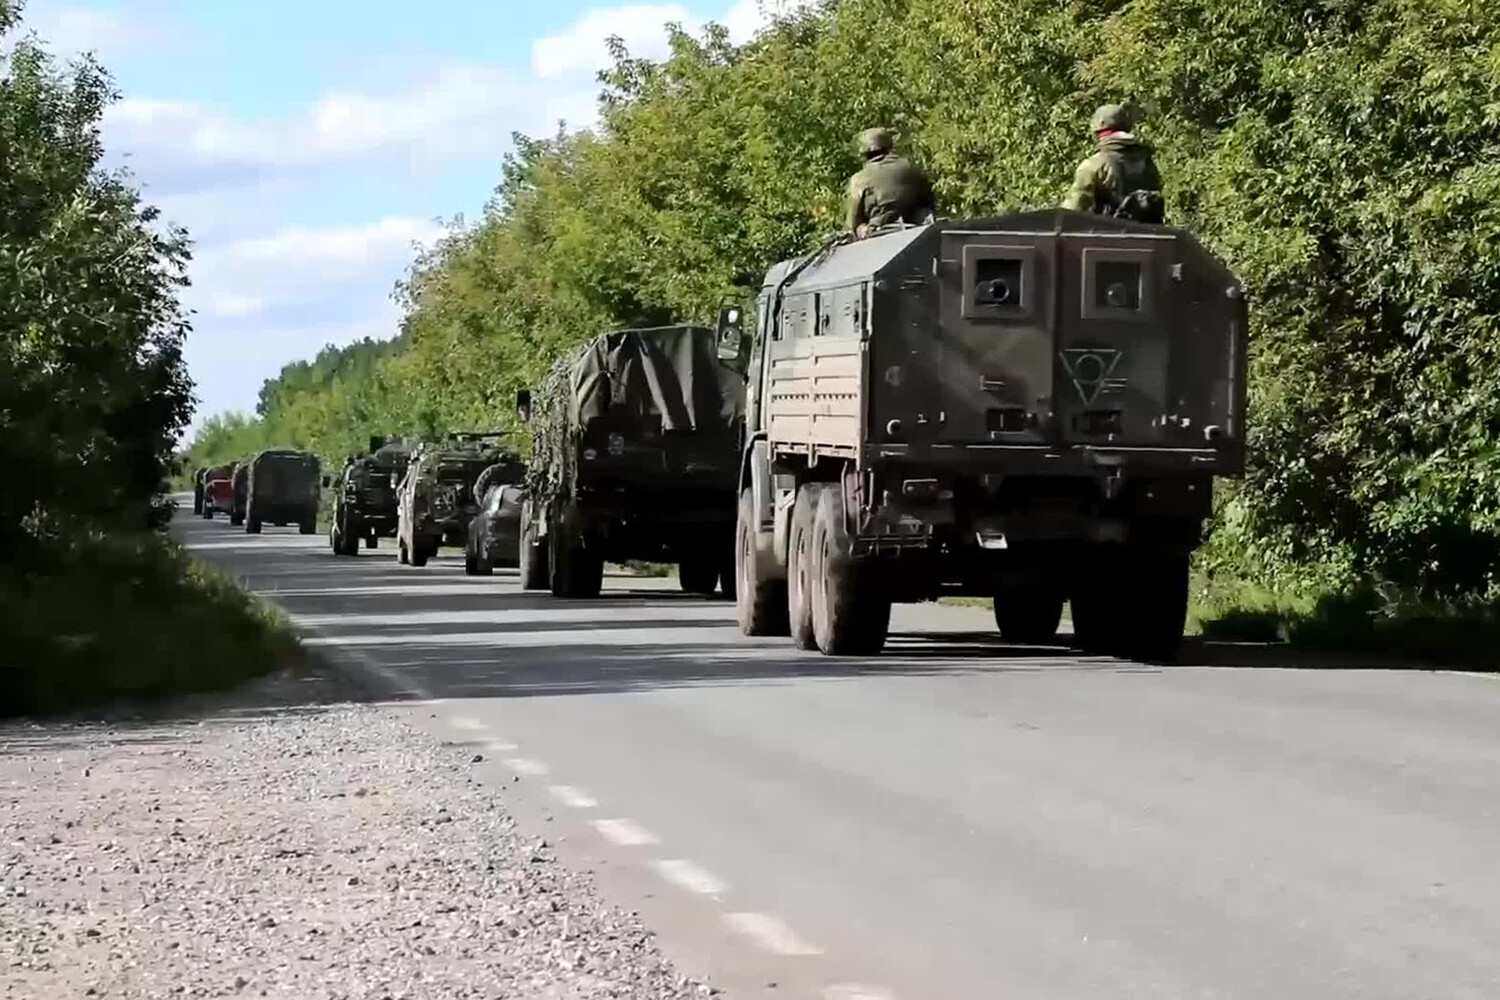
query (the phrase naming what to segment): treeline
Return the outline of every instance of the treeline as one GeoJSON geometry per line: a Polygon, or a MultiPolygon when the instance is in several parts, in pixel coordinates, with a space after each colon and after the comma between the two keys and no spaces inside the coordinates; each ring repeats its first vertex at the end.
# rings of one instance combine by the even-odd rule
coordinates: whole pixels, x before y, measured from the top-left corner
{"type": "Polygon", "coordinates": [[[190,256],[187,233],[164,224],[124,174],[103,171],[100,122],[116,94],[106,70],[87,56],[62,65],[21,24],[21,3],[0,0],[0,31],[11,48],[0,56],[0,635],[0,715],[81,705],[122,695],[157,694],[204,686],[273,666],[272,657],[291,653],[292,640],[228,582],[205,572],[158,534],[172,514],[167,491],[178,437],[190,418],[193,389],[180,353],[189,325],[179,298],[190,256]]]}
{"type": "Polygon", "coordinates": [[[707,319],[725,298],[745,295],[741,276],[803,249],[839,225],[845,179],[857,166],[852,137],[869,124],[889,124],[933,178],[944,217],[974,216],[1056,203],[1090,142],[1085,123],[1096,104],[1123,100],[1139,109],[1167,181],[1168,214],[1229,259],[1253,295],[1252,472],[1225,491],[1214,540],[1201,561],[1207,579],[1259,580],[1274,595],[1336,592],[1378,586],[1425,601],[1483,601],[1494,597],[1500,525],[1500,5],[1441,0],[842,0],[806,10],[737,48],[715,27],[700,38],[674,31],[670,57],[651,63],[620,50],[602,81],[601,120],[592,132],[518,141],[482,219],[452,232],[402,283],[404,347],[370,368],[304,391],[289,382],[268,387],[259,432],[326,451],[346,449],[374,431],[408,432],[493,424],[508,417],[511,399],[561,347],[611,325],[707,319]]]}

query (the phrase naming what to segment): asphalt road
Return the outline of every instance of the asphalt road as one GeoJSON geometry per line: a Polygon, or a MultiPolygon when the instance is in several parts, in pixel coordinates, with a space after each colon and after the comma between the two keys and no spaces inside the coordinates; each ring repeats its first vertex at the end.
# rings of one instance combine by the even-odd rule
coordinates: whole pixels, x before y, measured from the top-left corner
{"type": "Polygon", "coordinates": [[[997,644],[987,612],[931,606],[897,608],[889,652],[876,660],[836,661],[736,633],[729,604],[674,594],[675,582],[608,578],[601,599],[568,603],[519,591],[512,572],[468,580],[453,549],[422,569],[398,566],[390,543],[353,559],[332,557],[324,540],[270,528],[260,538],[187,516],[178,527],[188,545],[288,611],[314,644],[402,693],[391,709],[485,756],[484,779],[504,785],[521,824],[553,843],[566,861],[594,870],[613,901],[640,910],[682,969],[708,977],[731,996],[947,1000],[1500,998],[1500,681],[1488,676],[1387,669],[1288,669],[1221,650],[1170,669],[997,644]]]}

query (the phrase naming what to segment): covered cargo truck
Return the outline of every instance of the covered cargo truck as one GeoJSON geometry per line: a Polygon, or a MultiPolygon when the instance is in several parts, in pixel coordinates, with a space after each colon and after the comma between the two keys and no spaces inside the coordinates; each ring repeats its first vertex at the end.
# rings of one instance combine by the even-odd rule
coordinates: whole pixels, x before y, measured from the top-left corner
{"type": "Polygon", "coordinates": [[[694,325],[618,331],[601,335],[557,362],[534,393],[524,392],[518,402],[535,433],[522,513],[520,565],[523,587],[549,589],[559,597],[587,597],[599,594],[604,561],[660,561],[677,563],[684,591],[733,594],[732,548],[737,475],[744,409],[744,376],[719,356],[714,330],[694,325]]]}

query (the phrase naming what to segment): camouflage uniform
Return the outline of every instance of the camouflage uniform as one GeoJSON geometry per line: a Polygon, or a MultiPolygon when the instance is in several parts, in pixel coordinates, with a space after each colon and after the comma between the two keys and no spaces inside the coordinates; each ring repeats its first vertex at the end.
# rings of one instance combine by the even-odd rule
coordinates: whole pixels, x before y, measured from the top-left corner
{"type": "Polygon", "coordinates": [[[1061,206],[1076,211],[1113,215],[1123,204],[1128,214],[1146,221],[1159,222],[1162,179],[1155,164],[1151,146],[1127,130],[1134,124],[1124,109],[1116,105],[1107,105],[1097,110],[1091,123],[1095,134],[1100,134],[1098,151],[1083,162],[1076,171],[1071,189],[1061,206]],[[1145,208],[1146,218],[1141,216],[1142,209],[1134,207],[1137,200],[1155,207],[1145,208]]]}
{"type": "Polygon", "coordinates": [[[883,129],[870,129],[861,136],[867,165],[851,178],[849,186],[848,229],[862,236],[866,230],[902,222],[918,224],[930,221],[935,209],[931,184],[909,161],[895,153],[890,133],[883,129]]]}

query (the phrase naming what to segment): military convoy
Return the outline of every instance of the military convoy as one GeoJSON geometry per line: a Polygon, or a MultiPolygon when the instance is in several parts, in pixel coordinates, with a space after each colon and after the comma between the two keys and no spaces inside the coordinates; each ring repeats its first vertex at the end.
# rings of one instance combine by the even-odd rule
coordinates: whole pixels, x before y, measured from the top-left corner
{"type": "MultiPolygon", "coordinates": [[[[736,545],[738,625],[748,635],[790,635],[798,646],[834,655],[876,653],[884,646],[892,603],[958,595],[991,597],[1002,637],[1028,643],[1052,640],[1067,601],[1077,638],[1088,651],[1155,659],[1173,656],[1184,629],[1190,552],[1199,544],[1215,477],[1243,470],[1247,313],[1240,284],[1187,232],[1059,210],[893,230],[771,268],[760,292],[749,370],[748,439],[741,473],[736,545]]],[[[739,336],[733,324],[721,323],[724,338],[739,336]]]]}
{"type": "MultiPolygon", "coordinates": [[[[875,654],[886,643],[892,604],[961,595],[993,598],[995,625],[1006,640],[1030,644],[1054,641],[1066,603],[1077,640],[1089,652],[1153,660],[1172,658],[1184,632],[1190,554],[1200,544],[1216,478],[1244,470],[1247,305],[1236,277],[1184,230],[1059,209],[879,230],[773,266],[761,282],[752,324],[736,306],[722,310],[717,331],[689,325],[601,334],[558,362],[535,390],[517,394],[518,414],[533,432],[529,466],[494,435],[461,435],[413,450],[393,506],[400,562],[422,566],[443,543],[466,545],[466,571],[480,574],[515,557],[522,587],[574,598],[599,594],[605,561],[675,561],[684,591],[731,596],[742,633],[790,637],[798,647],[830,655],[875,654]]],[[[341,474],[332,546],[346,554],[388,530],[387,500],[364,500],[366,484],[390,483],[397,467],[372,451],[341,474]]],[[[202,471],[205,516],[212,516],[217,469],[202,471]]],[[[267,508],[252,484],[247,491],[256,526],[267,508]]]]}
{"type": "Polygon", "coordinates": [[[706,327],[678,326],[620,331],[598,336],[556,364],[534,392],[522,391],[517,408],[533,428],[533,450],[521,515],[521,586],[572,598],[598,595],[605,563],[633,560],[676,562],[683,590],[707,595],[720,587],[733,595],[732,549],[738,457],[744,417],[744,378],[718,356],[715,331],[706,327]]]}
{"type": "Polygon", "coordinates": [[[335,555],[357,557],[362,540],[366,548],[375,549],[380,538],[393,538],[397,535],[398,521],[397,489],[410,464],[410,448],[403,443],[389,441],[383,437],[371,437],[368,453],[349,458],[336,478],[325,480],[324,485],[332,488],[334,509],[330,518],[329,533],[330,546],[335,555]]]}
{"type": "Polygon", "coordinates": [[[419,444],[411,453],[407,471],[399,486],[397,504],[397,542],[399,563],[420,567],[437,554],[441,545],[462,545],[466,543],[469,523],[479,510],[474,491],[475,481],[485,469],[496,463],[515,459],[514,452],[504,445],[505,433],[453,433],[444,442],[419,444]]]}

